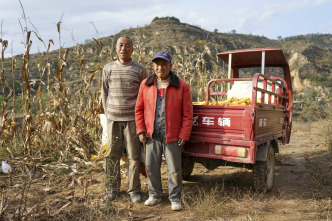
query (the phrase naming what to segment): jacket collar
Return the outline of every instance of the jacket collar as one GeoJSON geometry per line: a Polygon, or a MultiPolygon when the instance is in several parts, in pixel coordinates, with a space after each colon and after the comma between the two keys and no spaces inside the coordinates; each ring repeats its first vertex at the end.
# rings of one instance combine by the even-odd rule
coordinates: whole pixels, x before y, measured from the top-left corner
{"type": "MultiPolygon", "coordinates": [[[[179,78],[171,71],[170,70],[169,79],[169,85],[173,86],[177,88],[181,87],[180,86],[179,78]]],[[[155,83],[155,81],[156,75],[154,74],[152,75],[146,80],[145,85],[150,86],[155,83]]]]}

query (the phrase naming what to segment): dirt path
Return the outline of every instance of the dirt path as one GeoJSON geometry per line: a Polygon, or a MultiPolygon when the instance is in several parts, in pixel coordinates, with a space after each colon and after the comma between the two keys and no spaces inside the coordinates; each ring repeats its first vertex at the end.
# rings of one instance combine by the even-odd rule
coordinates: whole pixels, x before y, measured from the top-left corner
{"type": "MultiPolygon", "coordinates": [[[[266,194],[262,194],[252,190],[252,171],[242,168],[220,167],[212,171],[205,169],[201,164],[196,164],[189,181],[184,181],[183,192],[183,201],[184,209],[179,212],[171,212],[170,203],[167,198],[167,179],[166,166],[163,164],[162,175],[162,181],[164,190],[163,201],[155,206],[146,208],[143,203],[135,204],[131,203],[126,192],[126,169],[122,168],[123,181],[121,194],[112,205],[110,214],[105,212],[105,205],[99,201],[104,195],[103,169],[100,165],[93,168],[88,165],[84,167],[77,165],[77,172],[73,174],[74,169],[66,167],[50,170],[48,165],[38,167],[27,195],[27,209],[32,214],[28,220],[107,220],[111,219],[134,220],[202,220],[210,219],[215,220],[332,220],[332,159],[331,154],[327,152],[321,132],[322,125],[313,123],[310,132],[306,126],[300,124],[293,127],[290,145],[280,146],[280,153],[276,155],[276,163],[275,182],[272,191],[266,194]]],[[[14,187],[8,187],[8,181],[6,175],[0,173],[0,184],[4,191],[7,202],[12,201],[6,212],[5,220],[13,219],[13,215],[17,210],[21,197],[15,194],[22,189],[22,178],[19,172],[14,172],[13,177],[14,187]]],[[[142,183],[143,201],[148,198],[146,181],[142,176],[142,183]]],[[[10,162],[16,171],[20,171],[21,161],[10,162]]]]}

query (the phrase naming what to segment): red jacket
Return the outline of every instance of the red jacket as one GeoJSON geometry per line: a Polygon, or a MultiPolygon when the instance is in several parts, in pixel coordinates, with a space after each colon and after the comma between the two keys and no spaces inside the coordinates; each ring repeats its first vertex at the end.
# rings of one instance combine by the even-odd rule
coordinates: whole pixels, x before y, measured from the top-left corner
{"type": "MultiPolygon", "coordinates": [[[[169,85],[166,90],[165,99],[165,113],[166,135],[166,143],[176,142],[180,138],[188,141],[191,133],[193,116],[192,96],[190,91],[190,87],[187,83],[180,79],[172,72],[170,72],[170,80],[169,85]]],[[[152,75],[147,79],[146,79],[141,83],[135,108],[135,112],[136,130],[137,134],[144,132],[151,138],[154,130],[154,126],[156,103],[157,95],[156,76],[152,75]]]]}

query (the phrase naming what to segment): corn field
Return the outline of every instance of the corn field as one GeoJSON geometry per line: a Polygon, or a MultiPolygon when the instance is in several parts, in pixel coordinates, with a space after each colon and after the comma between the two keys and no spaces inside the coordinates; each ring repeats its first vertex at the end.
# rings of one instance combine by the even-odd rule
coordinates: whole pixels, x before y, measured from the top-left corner
{"type": "MultiPolygon", "coordinates": [[[[3,98],[0,109],[0,159],[20,161],[22,168],[27,168],[29,164],[35,167],[52,162],[58,165],[66,165],[71,166],[77,164],[95,166],[95,162],[91,162],[91,156],[97,154],[100,150],[102,129],[100,123],[99,114],[103,113],[101,98],[101,77],[103,65],[108,62],[117,59],[114,55],[114,44],[106,47],[101,40],[93,38],[94,43],[98,46],[98,64],[92,70],[86,68],[84,49],[79,45],[71,49],[61,47],[61,20],[56,24],[59,44],[57,59],[55,63],[51,63],[50,54],[54,41],[50,39],[47,43],[40,37],[37,31],[23,29],[24,39],[24,54],[20,57],[12,56],[10,70],[4,63],[10,59],[5,59],[4,55],[10,42],[0,37],[1,49],[0,94],[3,98]],[[46,47],[37,64],[39,79],[31,79],[32,62],[30,52],[33,35],[46,47]],[[68,55],[76,57],[79,68],[79,75],[74,82],[66,82],[64,77],[66,73],[75,79],[67,68],[68,55]],[[17,111],[17,100],[21,100],[22,111],[17,111]],[[17,70],[20,70],[20,75],[17,79],[17,70]],[[9,71],[11,72],[11,76],[5,75],[9,71]],[[16,88],[19,81],[20,89],[16,88]],[[16,94],[16,91],[21,91],[21,94],[16,94]],[[74,88],[73,84],[79,85],[74,88]]],[[[209,51],[208,46],[204,51],[196,55],[185,56],[180,54],[173,55],[173,70],[184,80],[190,84],[193,96],[197,101],[205,99],[205,88],[209,79],[223,77],[217,74],[212,75],[206,68],[205,54],[209,51]]],[[[134,56],[139,57],[137,61],[148,67],[151,73],[150,61],[155,52],[154,50],[147,52],[143,45],[142,39],[138,33],[134,38],[134,56]]],[[[18,218],[24,217],[24,199],[27,200],[29,182],[25,182],[27,187],[22,190],[22,198],[18,218]]],[[[9,207],[3,198],[0,208],[0,215],[9,207]]],[[[31,173],[25,179],[32,181],[31,173]]],[[[2,198],[6,194],[2,193],[2,198]]]]}
{"type": "MultiPolygon", "coordinates": [[[[102,40],[93,39],[98,46],[99,65],[93,70],[85,70],[84,50],[78,45],[72,50],[59,47],[55,72],[51,67],[55,65],[50,63],[49,56],[53,40],[49,40],[47,46],[37,32],[25,30],[25,47],[20,66],[20,79],[15,79],[15,72],[19,57],[11,57],[12,64],[11,68],[13,85],[9,85],[5,75],[4,60],[4,53],[8,45],[8,41],[1,39],[2,48],[1,67],[1,90],[4,100],[1,105],[1,128],[1,148],[6,150],[10,157],[14,157],[14,153],[35,158],[41,158],[51,155],[60,162],[71,161],[89,161],[90,155],[96,153],[100,141],[101,129],[99,121],[99,116],[103,111],[100,94],[102,66],[105,62],[117,59],[113,56],[114,50],[114,44],[109,49],[105,49],[102,40]],[[30,79],[30,58],[31,38],[33,34],[45,45],[46,51],[38,64],[39,79],[30,79]],[[64,72],[71,72],[65,69],[69,53],[75,53],[79,67],[79,86],[77,91],[71,91],[76,88],[64,80],[64,72]],[[19,95],[22,99],[23,113],[16,113],[15,100],[19,95]],[[15,82],[20,82],[22,94],[15,94],[15,82]],[[22,116],[21,127],[18,127],[17,116],[22,116]],[[6,102],[13,102],[11,111],[7,107],[6,102]],[[36,110],[37,105],[39,109],[38,114],[31,110],[33,106],[36,110]],[[46,102],[42,102],[41,97],[46,98],[46,102]],[[47,74],[47,83],[43,80],[47,74]]],[[[213,78],[219,78],[224,76],[216,74],[212,75],[206,68],[205,54],[209,51],[208,47],[201,53],[187,57],[179,54],[172,56],[177,58],[173,65],[175,72],[184,80],[190,84],[194,99],[198,101],[204,100],[206,83],[213,78]]],[[[155,51],[146,53],[139,35],[136,35],[134,40],[135,46],[134,54],[138,55],[138,61],[147,66],[155,51]],[[151,58],[146,59],[145,54],[149,54],[151,58]]],[[[57,23],[58,41],[61,46],[61,21],[57,23]]]]}

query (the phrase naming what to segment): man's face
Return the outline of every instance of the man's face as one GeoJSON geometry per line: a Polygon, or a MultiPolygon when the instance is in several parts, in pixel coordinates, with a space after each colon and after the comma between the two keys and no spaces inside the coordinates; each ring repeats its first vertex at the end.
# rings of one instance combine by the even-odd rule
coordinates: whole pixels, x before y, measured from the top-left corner
{"type": "Polygon", "coordinates": [[[167,61],[163,59],[159,58],[158,57],[155,61],[154,59],[153,66],[154,72],[159,80],[164,80],[168,79],[170,71],[171,71],[172,65],[170,61],[167,61]]]}
{"type": "Polygon", "coordinates": [[[133,52],[133,46],[131,40],[125,37],[120,37],[117,42],[116,49],[117,54],[121,63],[124,63],[130,60],[131,60],[131,56],[133,52]]]}

